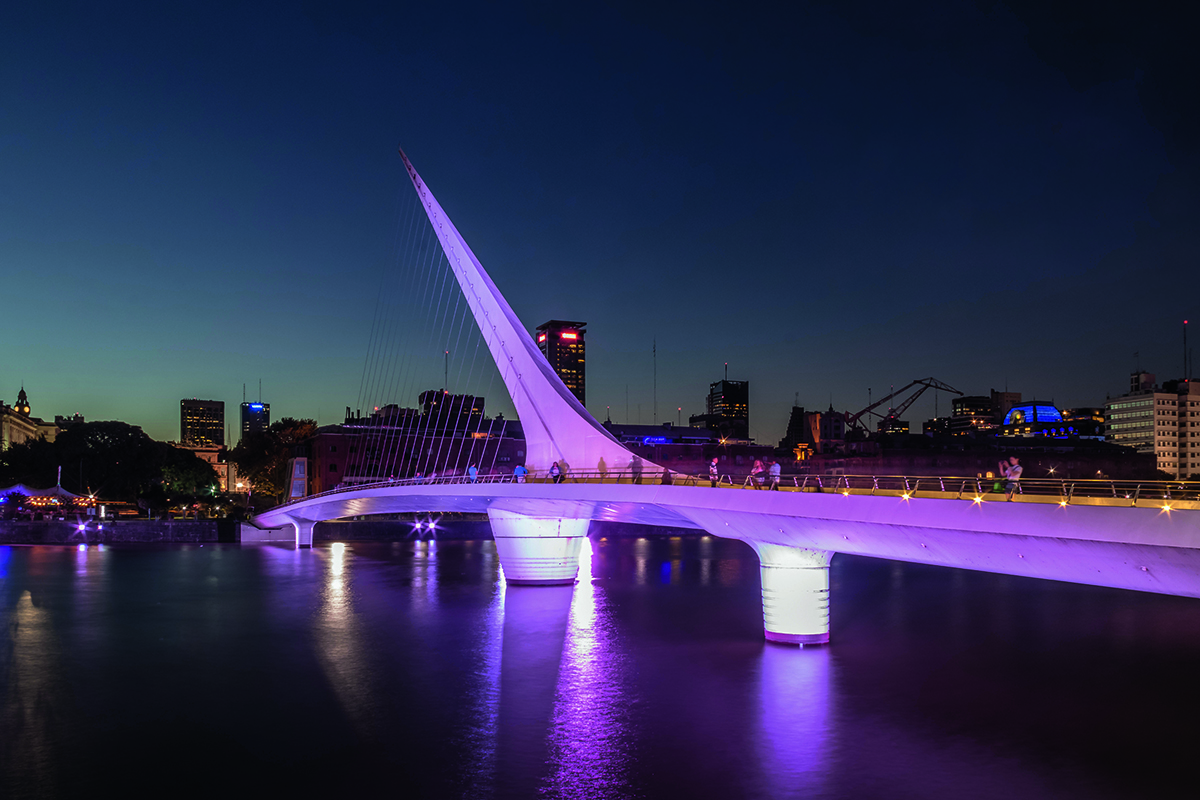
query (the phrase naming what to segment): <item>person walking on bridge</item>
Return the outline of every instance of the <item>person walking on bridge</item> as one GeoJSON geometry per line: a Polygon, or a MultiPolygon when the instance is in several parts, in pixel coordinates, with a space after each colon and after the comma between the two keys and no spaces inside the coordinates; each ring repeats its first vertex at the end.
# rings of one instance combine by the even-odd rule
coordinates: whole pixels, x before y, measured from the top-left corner
{"type": "Polygon", "coordinates": [[[777,460],[772,460],[768,472],[770,479],[770,490],[778,491],[781,474],[781,467],[777,460]]]}
{"type": "Polygon", "coordinates": [[[561,483],[562,479],[562,473],[558,462],[554,461],[549,471],[549,475],[555,484],[561,483]]]}
{"type": "Polygon", "coordinates": [[[1012,500],[1015,493],[1019,492],[1019,482],[1024,468],[1020,466],[1018,457],[1012,456],[1006,461],[999,461],[999,468],[1002,475],[1007,478],[1006,495],[1008,500],[1012,500]]]}
{"type": "Polygon", "coordinates": [[[762,488],[763,482],[764,465],[761,460],[756,459],[750,471],[750,482],[752,487],[757,490],[762,488]]]}
{"type": "Polygon", "coordinates": [[[718,466],[720,458],[714,457],[709,465],[709,475],[712,488],[716,488],[718,483],[719,475],[719,470],[718,466]]]}
{"type": "Polygon", "coordinates": [[[468,467],[467,471],[469,482],[473,483],[477,482],[478,472],[476,465],[470,464],[468,467]]]}

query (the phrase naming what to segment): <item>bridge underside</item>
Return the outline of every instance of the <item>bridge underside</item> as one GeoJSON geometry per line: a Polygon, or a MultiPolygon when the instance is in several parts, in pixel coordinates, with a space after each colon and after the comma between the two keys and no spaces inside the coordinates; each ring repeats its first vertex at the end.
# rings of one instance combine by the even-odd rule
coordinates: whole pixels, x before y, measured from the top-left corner
{"type": "Polygon", "coordinates": [[[309,545],[314,522],[364,515],[415,512],[489,513],[507,578],[538,584],[574,579],[578,548],[590,519],[689,528],[749,543],[759,554],[763,567],[764,606],[768,638],[805,643],[828,639],[828,557],[838,552],[944,566],[1200,598],[1200,535],[1191,513],[1148,508],[1062,507],[1057,505],[912,498],[728,491],[664,485],[527,484],[460,484],[375,487],[316,497],[259,515],[258,525],[272,527],[292,524],[309,545]],[[771,610],[779,618],[790,605],[804,619],[775,622],[798,630],[772,631],[771,610]],[[540,563],[549,571],[544,574],[516,565],[540,563]]]}

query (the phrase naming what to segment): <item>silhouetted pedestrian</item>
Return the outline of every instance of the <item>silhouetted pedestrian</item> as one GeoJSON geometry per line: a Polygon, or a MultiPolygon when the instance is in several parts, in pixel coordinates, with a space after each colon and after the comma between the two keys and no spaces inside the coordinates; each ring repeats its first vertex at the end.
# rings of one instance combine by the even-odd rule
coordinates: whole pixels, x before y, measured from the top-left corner
{"type": "Polygon", "coordinates": [[[762,488],[763,480],[764,466],[761,460],[756,459],[750,472],[750,478],[751,484],[756,490],[762,488]]]}

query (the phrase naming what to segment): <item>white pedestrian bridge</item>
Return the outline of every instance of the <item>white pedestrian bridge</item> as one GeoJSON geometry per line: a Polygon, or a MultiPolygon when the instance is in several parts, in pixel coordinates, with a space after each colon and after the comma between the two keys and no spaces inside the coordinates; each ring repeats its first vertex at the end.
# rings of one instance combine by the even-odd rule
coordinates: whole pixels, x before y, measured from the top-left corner
{"type": "Polygon", "coordinates": [[[363,515],[441,512],[488,513],[506,581],[549,584],[575,581],[579,556],[591,519],[688,528],[747,542],[760,556],[765,630],[769,640],[806,644],[828,642],[829,563],[836,552],[1110,587],[1200,597],[1200,484],[1096,481],[1028,481],[1010,501],[983,479],[878,477],[790,478],[776,492],[707,481],[676,474],[634,477],[626,474],[570,473],[559,484],[538,473],[519,483],[512,476],[397,481],[334,490],[269,510],[255,519],[260,527],[292,526],[298,547],[311,546],[315,522],[363,515]]]}
{"type": "Polygon", "coordinates": [[[357,516],[406,512],[475,512],[488,514],[506,581],[517,583],[562,583],[576,580],[580,550],[592,520],[675,526],[748,542],[760,556],[765,632],[768,640],[803,644],[828,642],[829,563],[838,552],[1032,577],[1200,597],[1200,486],[1192,484],[1121,484],[1104,481],[1021,481],[1026,491],[1008,499],[977,478],[793,478],[775,491],[701,481],[638,459],[593,418],[556,375],[527,330],[402,151],[401,157],[428,221],[522,424],[529,477],[521,482],[511,478],[403,480],[345,488],[300,499],[256,516],[259,527],[292,526],[298,547],[310,547],[316,522],[357,516]],[[553,464],[574,466],[560,483],[546,477],[553,464]],[[604,466],[628,465],[639,470],[616,473],[604,466]]]}

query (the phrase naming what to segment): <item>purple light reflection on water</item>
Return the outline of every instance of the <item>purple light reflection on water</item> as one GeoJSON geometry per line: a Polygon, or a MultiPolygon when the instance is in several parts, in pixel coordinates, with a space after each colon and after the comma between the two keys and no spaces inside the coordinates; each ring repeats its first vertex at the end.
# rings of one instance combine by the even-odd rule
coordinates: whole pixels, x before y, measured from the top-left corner
{"type": "Polygon", "coordinates": [[[799,792],[822,796],[830,769],[832,728],[830,651],[828,647],[788,647],[768,645],[763,649],[758,666],[758,715],[755,745],[771,796],[784,797],[799,792]]]}
{"type": "Polygon", "coordinates": [[[592,565],[596,543],[590,540],[582,547],[579,578],[573,594],[568,628],[556,693],[554,713],[549,735],[551,746],[550,772],[542,793],[561,798],[617,798],[630,796],[630,785],[627,773],[634,756],[629,727],[630,706],[637,701],[630,691],[627,664],[615,644],[616,634],[603,591],[594,583],[592,565]]]}
{"type": "Polygon", "coordinates": [[[315,547],[151,546],[0,548],[8,573],[1,583],[0,731],[21,729],[22,736],[0,736],[0,796],[19,796],[35,778],[63,797],[161,787],[182,776],[214,794],[250,775],[273,793],[330,796],[498,797],[1009,798],[1170,797],[1181,781],[1190,781],[1191,720],[1200,715],[1200,601],[838,556],[831,567],[833,644],[828,648],[775,647],[764,644],[755,555],[739,541],[612,537],[591,543],[575,587],[505,587],[491,542],[440,541],[432,553],[405,541],[315,547]],[[112,770],[111,740],[137,754],[136,769],[112,770]],[[195,769],[196,756],[215,741],[226,755],[195,769]],[[672,582],[657,580],[669,561],[672,582]]]}

